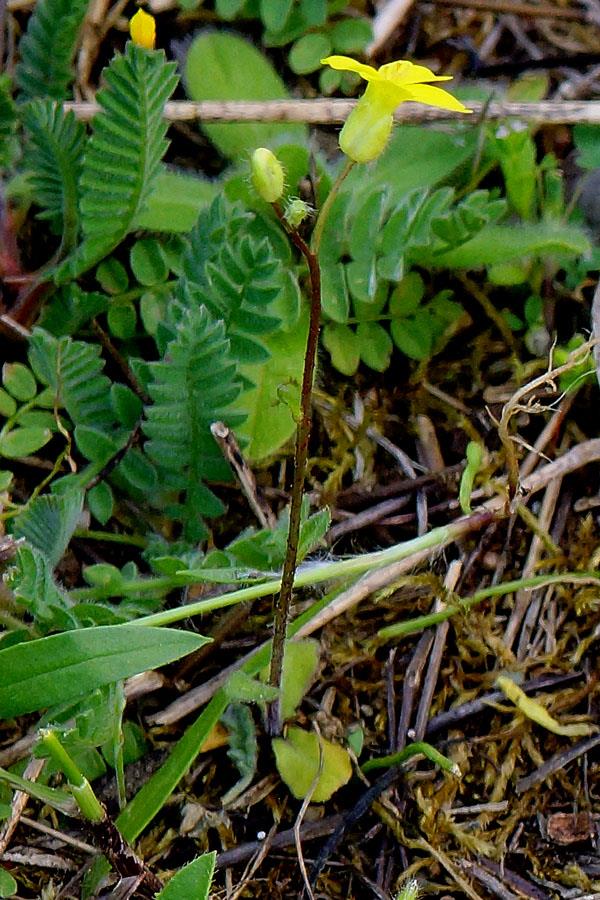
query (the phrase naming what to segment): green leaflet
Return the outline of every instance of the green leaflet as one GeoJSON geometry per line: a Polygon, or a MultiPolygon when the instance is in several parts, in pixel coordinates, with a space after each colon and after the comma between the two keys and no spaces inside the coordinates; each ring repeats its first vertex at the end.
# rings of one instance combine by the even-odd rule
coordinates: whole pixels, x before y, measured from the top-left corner
{"type": "Polygon", "coordinates": [[[72,112],[65,113],[60,105],[52,101],[37,100],[26,106],[23,112],[23,123],[29,137],[24,159],[24,163],[35,198],[36,203],[43,208],[40,217],[53,220],[62,231],[62,250],[69,251],[75,245],[79,224],[78,197],[78,180],[81,170],[81,158],[85,137],[84,125],[77,121],[72,112]]]}
{"type": "Polygon", "coordinates": [[[73,78],[73,61],[78,33],[89,4],[87,0],[38,0],[28,22],[27,31],[19,46],[21,58],[15,73],[16,82],[24,99],[37,97],[61,100],[66,98],[68,86],[73,78]]]}
{"type": "Polygon", "coordinates": [[[102,109],[93,121],[93,132],[85,151],[79,187],[81,224],[84,243],[55,271],[55,281],[59,284],[74,278],[108,255],[138,223],[159,172],[161,160],[167,146],[165,138],[167,125],[163,118],[164,104],[176,86],[175,64],[166,62],[163,52],[145,50],[129,42],[123,55],[116,56],[104,71],[105,87],[98,92],[97,99],[102,109]]]}
{"type": "Polygon", "coordinates": [[[214,320],[204,306],[183,310],[172,339],[167,344],[163,360],[148,365],[153,379],[148,385],[148,392],[154,403],[147,407],[143,430],[148,439],[145,449],[147,455],[158,467],[162,484],[178,498],[166,506],[166,513],[184,522],[184,534],[187,540],[198,540],[207,533],[201,517],[219,515],[224,508],[204,482],[228,477],[229,471],[210,433],[210,424],[217,420],[226,419],[231,424],[239,423],[241,416],[228,415],[228,409],[239,393],[240,386],[222,321],[214,320]]]}
{"type": "Polygon", "coordinates": [[[0,651],[0,717],[9,718],[79,698],[98,687],[171,662],[197,649],[207,642],[208,638],[189,632],[168,628],[145,629],[132,624],[80,629],[16,645],[0,651]]]}

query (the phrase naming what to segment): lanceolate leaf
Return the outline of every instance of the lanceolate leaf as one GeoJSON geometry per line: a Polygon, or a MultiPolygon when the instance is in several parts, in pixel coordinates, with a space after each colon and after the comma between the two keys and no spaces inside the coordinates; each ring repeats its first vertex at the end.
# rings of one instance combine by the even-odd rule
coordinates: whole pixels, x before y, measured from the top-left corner
{"type": "Polygon", "coordinates": [[[68,86],[73,76],[73,61],[78,33],[89,4],[88,0],[38,0],[28,23],[27,31],[20,44],[21,59],[16,70],[16,82],[25,98],[39,97],[60,100],[65,99],[68,86]]]}
{"type": "Polygon", "coordinates": [[[145,628],[134,625],[117,625],[82,629],[55,635],[16,645],[0,651],[0,717],[8,718],[55,705],[83,696],[98,687],[171,662],[201,647],[208,639],[200,635],[176,629],[160,628],[145,628]]]}
{"type": "Polygon", "coordinates": [[[61,265],[54,276],[58,284],[74,278],[108,255],[137,224],[154,185],[167,144],[165,137],[167,126],[163,119],[164,104],[176,86],[175,64],[167,63],[162,52],[148,51],[129,42],[123,56],[116,56],[104,72],[106,85],[97,95],[102,109],[93,122],[93,131],[84,156],[80,185],[81,203],[80,207],[83,242],[74,255],[61,265]]]}

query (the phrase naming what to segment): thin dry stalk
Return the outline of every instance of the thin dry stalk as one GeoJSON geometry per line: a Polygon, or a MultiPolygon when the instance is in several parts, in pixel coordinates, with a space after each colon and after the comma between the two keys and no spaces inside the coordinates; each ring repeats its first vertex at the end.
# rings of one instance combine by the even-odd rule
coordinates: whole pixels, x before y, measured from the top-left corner
{"type": "MultiPolygon", "coordinates": [[[[435,631],[435,636],[431,650],[427,669],[416,715],[414,728],[409,732],[409,737],[415,741],[422,741],[425,734],[432,701],[437,683],[448,632],[451,623],[447,620],[438,624],[435,631]]],[[[462,561],[454,560],[450,564],[444,580],[444,587],[447,592],[453,592],[460,576],[462,569],[462,561]]],[[[437,597],[434,606],[434,613],[445,607],[444,601],[437,597]]]]}
{"type": "MultiPolygon", "coordinates": [[[[29,795],[23,791],[15,791],[11,805],[11,812],[0,834],[0,858],[4,855],[26,807],[29,801],[29,795]]],[[[24,778],[30,781],[37,781],[45,765],[45,759],[32,758],[29,762],[23,774],[24,778]]]]}
{"type": "Polygon", "coordinates": [[[515,445],[518,441],[509,432],[510,421],[515,414],[522,411],[530,413],[547,411],[547,406],[539,403],[534,396],[526,401],[527,397],[537,391],[549,386],[555,391],[555,382],[560,376],[570,371],[583,361],[590,351],[593,342],[589,341],[571,353],[566,363],[554,368],[550,367],[546,372],[519,388],[504,406],[502,412],[500,420],[497,424],[498,434],[504,448],[507,466],[509,495],[514,498],[519,488],[519,465],[515,445]]]}
{"type": "Polygon", "coordinates": [[[381,5],[375,15],[372,22],[373,32],[373,39],[367,50],[368,56],[374,56],[386,43],[396,30],[402,23],[414,4],[416,0],[389,0],[381,5]]]}
{"type": "MultiPolygon", "coordinates": [[[[319,99],[309,100],[227,101],[170,101],[165,106],[165,117],[168,121],[241,122],[302,122],[315,125],[343,124],[356,104],[356,100],[330,99],[319,99]]],[[[532,124],[600,124],[600,101],[576,101],[527,103],[495,101],[487,103],[473,101],[468,104],[476,116],[491,120],[513,117],[532,124]]],[[[406,103],[401,105],[395,115],[395,121],[401,123],[413,123],[457,120],[459,114],[418,104],[406,103]]],[[[98,104],[91,102],[65,102],[64,109],[73,111],[78,119],[90,121],[99,110],[98,104]]]]}
{"type": "MultiPolygon", "coordinates": [[[[506,627],[504,637],[504,643],[508,648],[512,647],[525,616],[530,614],[540,596],[541,591],[536,591],[532,598],[532,591],[521,591],[517,592],[513,609],[506,627]]],[[[549,531],[562,485],[562,478],[557,478],[549,483],[545,491],[538,521],[540,529],[549,531]]],[[[522,574],[522,578],[528,578],[538,571],[538,565],[544,546],[543,542],[538,534],[533,534],[522,574]]],[[[526,654],[530,635],[533,628],[534,622],[530,622],[530,627],[523,630],[519,645],[518,658],[523,659],[526,654]]]]}

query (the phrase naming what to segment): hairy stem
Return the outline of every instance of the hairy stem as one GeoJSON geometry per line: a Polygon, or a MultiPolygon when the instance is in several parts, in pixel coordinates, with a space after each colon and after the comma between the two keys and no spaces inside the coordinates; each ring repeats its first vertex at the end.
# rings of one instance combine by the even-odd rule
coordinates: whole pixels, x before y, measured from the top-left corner
{"type": "MultiPolygon", "coordinates": [[[[312,391],[319,334],[321,307],[321,279],[318,258],[295,229],[286,228],[290,239],[302,254],[308,264],[310,287],[310,316],[301,389],[300,414],[297,426],[295,448],[294,473],[292,488],[286,554],[282,573],[281,588],[275,598],[272,648],[269,684],[280,689],[282,677],[286,635],[296,570],[301,520],[301,512],[311,425],[311,413],[312,391]]],[[[278,699],[269,706],[268,717],[268,729],[271,735],[279,735],[281,728],[278,699]]],[[[285,221],[278,205],[274,204],[275,211],[285,227],[285,221]]]]}

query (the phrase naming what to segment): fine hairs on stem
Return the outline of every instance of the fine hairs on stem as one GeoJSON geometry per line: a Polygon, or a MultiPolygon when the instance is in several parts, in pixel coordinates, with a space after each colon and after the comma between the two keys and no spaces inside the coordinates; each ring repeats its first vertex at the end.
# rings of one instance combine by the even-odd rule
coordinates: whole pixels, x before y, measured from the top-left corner
{"type": "MultiPolygon", "coordinates": [[[[269,684],[280,689],[282,679],[286,634],[297,564],[297,558],[301,521],[301,514],[311,423],[312,391],[319,335],[321,311],[321,275],[318,254],[322,233],[329,211],[342,183],[354,165],[350,159],[343,168],[331,189],[320,213],[313,234],[312,247],[308,245],[296,228],[288,222],[277,200],[272,202],[272,206],[290,240],[305,258],[308,267],[310,290],[310,307],[309,324],[301,388],[300,411],[296,432],[293,480],[290,507],[288,537],[280,590],[275,598],[272,648],[269,684]]],[[[277,736],[281,730],[279,703],[277,699],[268,707],[267,727],[271,736],[277,736]]]]}

